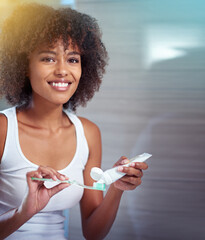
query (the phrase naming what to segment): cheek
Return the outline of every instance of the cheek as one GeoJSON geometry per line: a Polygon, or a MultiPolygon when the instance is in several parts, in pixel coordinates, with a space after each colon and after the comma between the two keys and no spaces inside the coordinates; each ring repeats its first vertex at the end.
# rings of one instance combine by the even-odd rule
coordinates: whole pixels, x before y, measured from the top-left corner
{"type": "Polygon", "coordinates": [[[38,82],[42,79],[46,78],[47,74],[46,69],[43,68],[35,65],[31,65],[29,71],[29,76],[31,84],[32,85],[38,82]]]}
{"type": "Polygon", "coordinates": [[[29,67],[29,75],[30,81],[31,83],[35,81],[36,78],[38,78],[38,74],[39,75],[37,66],[34,64],[30,64],[29,67]]]}
{"type": "Polygon", "coordinates": [[[77,75],[78,82],[79,82],[82,75],[82,69],[80,68],[77,73],[76,75],[77,75]]]}

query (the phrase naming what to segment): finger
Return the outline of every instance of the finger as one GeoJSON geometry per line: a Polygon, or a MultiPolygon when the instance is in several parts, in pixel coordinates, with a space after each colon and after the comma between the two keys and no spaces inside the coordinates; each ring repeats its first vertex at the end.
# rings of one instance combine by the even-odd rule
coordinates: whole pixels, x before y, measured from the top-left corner
{"type": "Polygon", "coordinates": [[[52,178],[55,182],[58,179],[62,181],[65,180],[69,179],[65,176],[66,175],[61,174],[57,171],[52,168],[48,167],[40,166],[38,170],[39,173],[45,178],[52,178]]]}
{"type": "Polygon", "coordinates": [[[122,156],[121,156],[119,160],[115,163],[113,167],[116,167],[117,166],[126,164],[130,162],[127,158],[128,157],[122,156]]]}
{"type": "Polygon", "coordinates": [[[53,180],[57,180],[56,174],[54,174],[53,170],[51,168],[43,166],[40,166],[37,171],[38,171],[40,177],[41,174],[41,178],[52,178],[53,180]]]}
{"type": "Polygon", "coordinates": [[[141,178],[134,177],[132,176],[123,176],[125,177],[121,178],[121,182],[122,181],[126,183],[133,184],[131,185],[139,186],[142,182],[141,178]]]}
{"type": "Polygon", "coordinates": [[[26,175],[27,182],[29,189],[29,191],[34,192],[36,191],[38,187],[43,185],[43,182],[37,181],[32,180],[31,178],[33,177],[37,178],[41,178],[42,177],[40,173],[37,171],[30,171],[32,172],[28,172],[26,175]]]}
{"type": "Polygon", "coordinates": [[[54,169],[50,168],[48,169],[52,172],[53,176],[62,181],[66,180],[69,178],[65,175],[60,173],[54,169]]]}
{"type": "Polygon", "coordinates": [[[31,182],[36,182],[36,183],[40,181],[32,180],[32,177],[38,178],[42,178],[42,175],[37,171],[30,171],[32,172],[27,172],[26,176],[28,184],[33,183],[31,182]]]}
{"type": "Polygon", "coordinates": [[[126,158],[125,158],[120,161],[120,165],[124,165],[130,163],[130,160],[126,158]]]}
{"type": "Polygon", "coordinates": [[[132,167],[137,168],[143,170],[149,169],[148,168],[148,166],[146,162],[133,162],[129,165],[132,167]]]}
{"type": "Polygon", "coordinates": [[[128,167],[120,166],[119,168],[118,166],[118,171],[125,173],[127,173],[125,174],[131,176],[142,177],[143,175],[143,173],[141,169],[137,169],[132,167],[128,167]]]}

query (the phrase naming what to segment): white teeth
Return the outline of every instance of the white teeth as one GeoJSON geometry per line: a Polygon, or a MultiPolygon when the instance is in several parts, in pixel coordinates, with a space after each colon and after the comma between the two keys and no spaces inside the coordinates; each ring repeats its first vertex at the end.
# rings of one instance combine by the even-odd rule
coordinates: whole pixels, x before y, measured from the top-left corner
{"type": "Polygon", "coordinates": [[[68,85],[68,83],[59,83],[61,82],[58,83],[52,82],[52,86],[63,87],[67,87],[68,85]]]}

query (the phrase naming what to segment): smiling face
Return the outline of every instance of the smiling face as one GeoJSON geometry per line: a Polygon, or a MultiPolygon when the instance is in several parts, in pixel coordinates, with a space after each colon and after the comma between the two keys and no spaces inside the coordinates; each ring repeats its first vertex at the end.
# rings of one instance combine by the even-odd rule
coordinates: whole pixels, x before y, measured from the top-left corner
{"type": "Polygon", "coordinates": [[[62,41],[58,40],[53,49],[42,46],[34,51],[29,58],[29,77],[32,89],[32,96],[34,104],[37,99],[38,99],[52,103],[56,105],[62,105],[68,101],[72,96],[75,92],[78,86],[81,75],[81,58],[80,53],[77,48],[72,48],[71,44],[69,45],[69,49],[65,50],[62,41]]]}

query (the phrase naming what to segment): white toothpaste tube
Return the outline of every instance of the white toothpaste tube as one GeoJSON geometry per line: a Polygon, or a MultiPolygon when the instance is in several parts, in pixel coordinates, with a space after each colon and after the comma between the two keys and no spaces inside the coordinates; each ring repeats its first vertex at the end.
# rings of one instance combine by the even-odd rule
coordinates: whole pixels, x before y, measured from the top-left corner
{"type": "MultiPolygon", "coordinates": [[[[106,183],[104,184],[109,185],[112,183],[116,181],[125,175],[127,173],[119,172],[118,169],[119,166],[106,170],[107,171],[103,172],[102,169],[96,167],[92,168],[90,174],[93,179],[97,181],[97,182],[93,184],[96,184],[101,183],[99,184],[106,183]]],[[[131,159],[129,163],[124,165],[119,165],[122,166],[128,167],[133,162],[143,162],[152,156],[152,155],[147,153],[143,153],[143,154],[137,156],[131,159]]]]}

